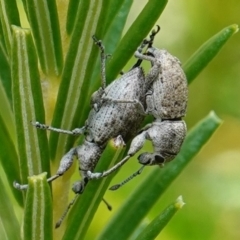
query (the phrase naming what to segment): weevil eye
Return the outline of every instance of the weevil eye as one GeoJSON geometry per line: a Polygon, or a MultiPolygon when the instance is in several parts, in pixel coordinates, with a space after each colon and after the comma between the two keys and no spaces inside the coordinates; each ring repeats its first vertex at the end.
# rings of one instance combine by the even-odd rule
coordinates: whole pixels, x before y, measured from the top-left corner
{"type": "Polygon", "coordinates": [[[147,165],[161,165],[161,166],[163,165],[165,161],[164,157],[160,156],[162,155],[151,153],[143,153],[139,155],[138,159],[140,164],[147,165]]]}
{"type": "Polygon", "coordinates": [[[160,155],[156,155],[154,156],[155,160],[155,164],[157,164],[162,165],[165,161],[165,159],[160,155]]]}

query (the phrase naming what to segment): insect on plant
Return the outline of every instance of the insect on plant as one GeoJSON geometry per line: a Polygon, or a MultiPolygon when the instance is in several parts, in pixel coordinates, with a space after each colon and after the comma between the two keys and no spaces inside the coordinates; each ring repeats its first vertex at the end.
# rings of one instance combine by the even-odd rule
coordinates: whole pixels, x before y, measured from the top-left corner
{"type": "Polygon", "coordinates": [[[179,152],[186,135],[187,128],[184,120],[182,120],[186,113],[188,97],[187,79],[181,66],[180,61],[165,50],[160,50],[152,46],[153,41],[149,41],[144,40],[142,44],[135,53],[135,56],[140,60],[146,60],[151,62],[152,67],[150,71],[146,76],[146,81],[152,83],[150,88],[146,93],[146,106],[147,104],[146,114],[152,115],[155,119],[153,123],[146,125],[132,141],[126,157],[110,169],[102,173],[93,173],[88,170],[88,177],[97,179],[108,175],[124,164],[143,147],[146,140],[151,140],[154,149],[153,153],[146,152],[139,155],[138,158],[140,164],[144,165],[137,172],[121,183],[113,186],[109,189],[115,190],[142,172],[145,165],[158,165],[162,167],[165,163],[174,159],[179,152]],[[142,50],[148,43],[148,48],[146,54],[142,54],[142,50]]]}
{"type": "MultiPolygon", "coordinates": [[[[82,144],[69,150],[62,158],[56,174],[47,179],[48,183],[63,175],[71,166],[75,156],[79,161],[79,170],[82,177],[81,181],[77,181],[73,186],[73,191],[77,194],[83,193],[84,189],[90,178],[88,173],[93,171],[101,155],[110,139],[116,139],[116,142],[124,145],[125,142],[129,140],[137,134],[144,119],[146,106],[145,95],[151,87],[152,79],[145,78],[142,68],[139,66],[140,62],[134,66],[131,70],[124,74],[119,78],[113,81],[110,85],[106,86],[105,67],[105,63],[108,55],[105,55],[104,47],[101,41],[94,36],[93,39],[95,43],[99,48],[101,53],[101,71],[102,85],[96,92],[92,94],[91,101],[92,108],[89,114],[84,127],[75,129],[71,131],[56,128],[37,122],[31,122],[35,127],[40,129],[53,131],[66,134],[75,135],[86,134],[82,144]]],[[[15,182],[14,185],[17,189],[21,190],[29,188],[27,184],[22,185],[15,182]]],[[[154,39],[154,35],[158,32],[152,31],[149,42],[154,39]]],[[[57,226],[59,226],[62,220],[61,218],[57,226]]],[[[75,200],[69,205],[72,205],[75,200]]]]}

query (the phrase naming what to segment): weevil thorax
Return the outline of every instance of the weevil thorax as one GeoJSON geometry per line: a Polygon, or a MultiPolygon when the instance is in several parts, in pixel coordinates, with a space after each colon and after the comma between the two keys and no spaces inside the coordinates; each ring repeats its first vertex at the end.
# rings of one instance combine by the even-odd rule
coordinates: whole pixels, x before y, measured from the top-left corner
{"type": "MultiPolygon", "coordinates": [[[[187,80],[181,65],[180,61],[175,57],[165,50],[160,50],[156,48],[152,47],[148,49],[148,54],[152,56],[157,60],[160,61],[161,70],[157,78],[153,83],[152,88],[152,93],[147,98],[147,104],[150,115],[151,114],[156,118],[164,120],[165,119],[174,119],[183,117],[186,113],[187,103],[188,99],[188,95],[187,80]]],[[[154,65],[154,62],[151,64],[154,65]]]]}

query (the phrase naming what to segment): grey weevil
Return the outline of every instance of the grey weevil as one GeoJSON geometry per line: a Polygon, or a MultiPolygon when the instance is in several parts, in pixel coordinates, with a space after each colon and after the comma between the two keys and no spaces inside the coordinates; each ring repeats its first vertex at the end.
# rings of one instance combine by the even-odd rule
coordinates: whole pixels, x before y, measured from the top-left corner
{"type": "MultiPolygon", "coordinates": [[[[153,115],[155,119],[153,123],[146,125],[132,141],[127,156],[113,167],[102,173],[93,173],[89,171],[88,174],[90,178],[99,178],[104,177],[116,170],[126,162],[142,148],[146,140],[150,140],[153,143],[154,153],[143,153],[138,156],[139,163],[143,165],[157,165],[164,166],[165,163],[174,159],[179,152],[185,137],[187,129],[185,123],[181,118],[185,116],[188,98],[188,94],[187,81],[179,60],[165,50],[160,50],[154,47],[150,43],[146,55],[141,53],[143,48],[147,43],[145,40],[135,53],[135,56],[141,60],[146,60],[151,62],[152,66],[150,73],[146,75],[146,81],[152,82],[151,88],[146,93],[147,114],[153,115]]],[[[142,171],[143,167],[129,178],[120,184],[115,185],[109,189],[115,190],[124,184],[142,171]]]]}
{"type": "Polygon", "coordinates": [[[154,149],[154,153],[143,153],[138,158],[140,163],[146,165],[163,164],[175,158],[178,153],[179,152],[185,137],[187,131],[185,122],[182,119],[186,113],[188,98],[188,93],[187,80],[179,60],[175,57],[165,50],[160,50],[151,46],[146,53],[149,55],[142,55],[139,51],[135,55],[141,59],[150,60],[153,67],[159,61],[161,62],[160,71],[156,78],[152,84],[152,88],[146,96],[147,112],[155,117],[156,120],[151,124],[145,127],[144,131],[141,134],[141,140],[148,139],[153,142],[154,149]]]}

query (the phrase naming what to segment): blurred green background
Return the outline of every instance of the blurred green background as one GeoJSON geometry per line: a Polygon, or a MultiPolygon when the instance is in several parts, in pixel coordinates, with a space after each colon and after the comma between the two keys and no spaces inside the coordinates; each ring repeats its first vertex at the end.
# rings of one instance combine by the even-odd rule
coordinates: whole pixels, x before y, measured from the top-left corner
{"type": "MultiPolygon", "coordinates": [[[[224,239],[240,240],[240,117],[240,34],[238,33],[228,42],[217,56],[194,81],[189,88],[189,101],[187,115],[185,119],[189,129],[213,109],[223,121],[222,125],[196,158],[177,179],[158,202],[155,207],[150,213],[146,223],[152,219],[173,200],[182,194],[186,204],[182,210],[177,213],[157,239],[172,240],[178,239],[201,240],[209,239],[213,240],[224,239]]],[[[161,32],[156,36],[155,47],[164,48],[177,57],[184,63],[204,42],[225,27],[235,23],[240,24],[240,0],[220,1],[214,0],[210,1],[204,0],[170,0],[157,24],[161,26],[161,32]]],[[[105,198],[113,205],[113,211],[118,209],[125,199],[129,195],[144,176],[139,176],[117,191],[107,193],[105,198]]],[[[102,203],[89,232],[89,239],[93,239],[96,234],[111,217],[112,212],[107,212],[105,207],[102,203]]],[[[133,159],[124,166],[113,181],[113,185],[124,179],[138,169],[137,161],[133,159]]],[[[132,7],[126,27],[134,20],[147,1],[141,0],[136,0],[132,7]]],[[[146,175],[151,168],[145,169],[142,175],[146,175]]],[[[131,63],[127,66],[125,70],[136,60],[132,59],[131,63]]]]}

